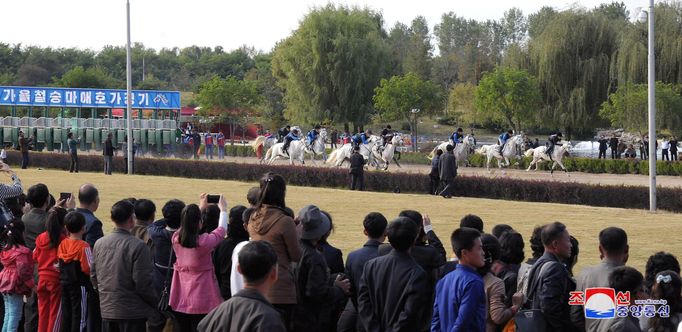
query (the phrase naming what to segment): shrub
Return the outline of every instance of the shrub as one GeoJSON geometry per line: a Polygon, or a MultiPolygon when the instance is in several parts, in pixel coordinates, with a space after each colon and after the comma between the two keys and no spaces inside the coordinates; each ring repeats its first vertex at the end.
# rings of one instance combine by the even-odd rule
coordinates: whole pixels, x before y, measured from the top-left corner
{"type": "MultiPolygon", "coordinates": [[[[506,178],[493,178],[470,176],[459,176],[456,180],[455,196],[523,201],[589,205],[608,207],[648,209],[648,189],[644,187],[600,185],[546,181],[530,181],[506,178]]],[[[135,168],[137,174],[148,175],[247,181],[257,181],[266,171],[272,171],[282,174],[291,185],[334,188],[347,188],[349,179],[348,170],[343,168],[325,168],[257,165],[253,164],[219,163],[200,160],[137,158],[135,168]]],[[[429,186],[429,178],[427,174],[411,173],[394,173],[378,171],[369,171],[364,174],[367,191],[392,192],[398,186],[403,193],[427,193],[429,186]]],[[[53,168],[66,170],[70,160],[67,153],[31,153],[31,164],[35,167],[53,168]]],[[[682,188],[659,188],[657,194],[659,208],[675,212],[682,212],[682,188]]],[[[102,156],[90,155],[79,156],[80,168],[83,171],[101,172],[103,168],[102,156]]],[[[8,162],[13,165],[18,165],[21,159],[20,153],[16,151],[8,151],[8,162]]],[[[114,157],[114,170],[123,170],[123,157],[114,157]]],[[[629,161],[633,166],[637,168],[637,162],[629,161]]],[[[623,161],[616,161],[608,164],[615,165],[623,161]]]]}

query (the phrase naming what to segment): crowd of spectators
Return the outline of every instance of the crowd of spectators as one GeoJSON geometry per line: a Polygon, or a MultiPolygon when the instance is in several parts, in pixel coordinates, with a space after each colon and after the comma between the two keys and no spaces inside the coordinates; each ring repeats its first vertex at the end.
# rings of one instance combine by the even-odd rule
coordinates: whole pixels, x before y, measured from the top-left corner
{"type": "Polygon", "coordinates": [[[310,204],[295,213],[286,204],[286,180],[278,174],[268,173],[246,195],[248,206],[234,205],[230,209],[222,194],[215,203],[208,194],[200,194],[196,203],[173,199],[163,204],[158,220],[154,201],[143,198],[123,198],[111,206],[105,222],[113,223],[113,230],[105,235],[102,222],[94,213],[101,212],[99,192],[94,184],[83,184],[76,195],[54,199],[45,183],[34,184],[24,193],[22,182],[5,164],[0,170],[11,176],[11,184],[0,184],[0,264],[0,291],[3,297],[2,331],[20,331],[20,320],[24,331],[162,331],[170,326],[176,331],[506,331],[528,323],[526,312],[540,313],[545,331],[675,331],[682,320],[682,284],[679,261],[671,253],[659,252],[649,257],[644,274],[626,265],[629,255],[628,234],[619,227],[607,227],[598,233],[601,262],[574,275],[573,270],[579,255],[578,239],[572,237],[567,226],[557,221],[536,227],[527,243],[522,235],[507,224],[487,225],[478,215],[464,215],[449,237],[454,257],[448,258],[444,244],[435,233],[429,216],[414,210],[404,210],[390,220],[380,212],[370,212],[361,220],[366,243],[346,257],[328,241],[333,229],[333,215],[310,204]],[[572,292],[607,286],[618,292],[630,292],[632,300],[665,300],[666,311],[657,303],[654,315],[621,315],[612,319],[586,319],[581,305],[570,305],[572,292]],[[528,243],[533,255],[526,260],[523,249],[528,243]]]}

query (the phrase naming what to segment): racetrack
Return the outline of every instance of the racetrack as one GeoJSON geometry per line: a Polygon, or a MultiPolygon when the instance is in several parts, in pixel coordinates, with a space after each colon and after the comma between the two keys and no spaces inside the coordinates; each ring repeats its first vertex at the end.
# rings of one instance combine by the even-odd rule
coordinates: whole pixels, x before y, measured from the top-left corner
{"type": "MultiPolygon", "coordinates": [[[[576,172],[569,172],[569,177],[562,171],[555,171],[553,178],[548,171],[533,171],[527,172],[523,170],[511,168],[500,171],[493,161],[494,167],[491,167],[491,175],[484,168],[472,167],[460,167],[458,170],[460,175],[478,176],[487,177],[505,177],[529,180],[540,180],[609,185],[648,186],[649,182],[648,176],[631,174],[600,174],[576,172]]],[[[430,167],[426,165],[402,164],[400,168],[393,164],[389,166],[389,172],[426,173],[430,173],[430,167]]],[[[665,187],[682,187],[682,177],[672,176],[657,176],[657,185],[665,187]]],[[[240,163],[258,163],[258,159],[254,157],[226,157],[224,161],[240,163]]],[[[317,160],[314,166],[307,158],[305,166],[332,167],[323,163],[321,160],[317,160]]],[[[288,164],[288,160],[279,160],[274,163],[280,165],[284,165],[288,164]]],[[[346,162],[343,167],[348,167],[346,162]]]]}

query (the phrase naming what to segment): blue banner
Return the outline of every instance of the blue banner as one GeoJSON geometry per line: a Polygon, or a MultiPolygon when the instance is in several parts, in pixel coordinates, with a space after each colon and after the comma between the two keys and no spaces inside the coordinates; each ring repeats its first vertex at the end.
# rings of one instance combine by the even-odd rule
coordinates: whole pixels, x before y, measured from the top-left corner
{"type": "MultiPolygon", "coordinates": [[[[125,108],[127,104],[127,95],[126,90],[96,89],[59,88],[47,87],[28,87],[0,86],[0,105],[27,106],[67,107],[90,108],[125,108]]],[[[181,109],[180,92],[173,91],[132,90],[132,108],[139,109],[172,109],[177,110],[181,109]]]]}

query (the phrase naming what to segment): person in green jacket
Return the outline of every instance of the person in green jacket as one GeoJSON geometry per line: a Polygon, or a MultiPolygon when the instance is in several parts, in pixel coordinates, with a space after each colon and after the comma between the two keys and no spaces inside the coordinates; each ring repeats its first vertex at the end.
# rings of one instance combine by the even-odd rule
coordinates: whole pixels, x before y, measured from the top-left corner
{"type": "Polygon", "coordinates": [[[78,160],[77,151],[78,144],[80,144],[81,138],[75,139],[73,137],[73,133],[69,132],[67,135],[67,144],[70,156],[71,156],[71,161],[69,170],[71,174],[75,171],[77,174],[79,170],[78,164],[78,160]]]}

